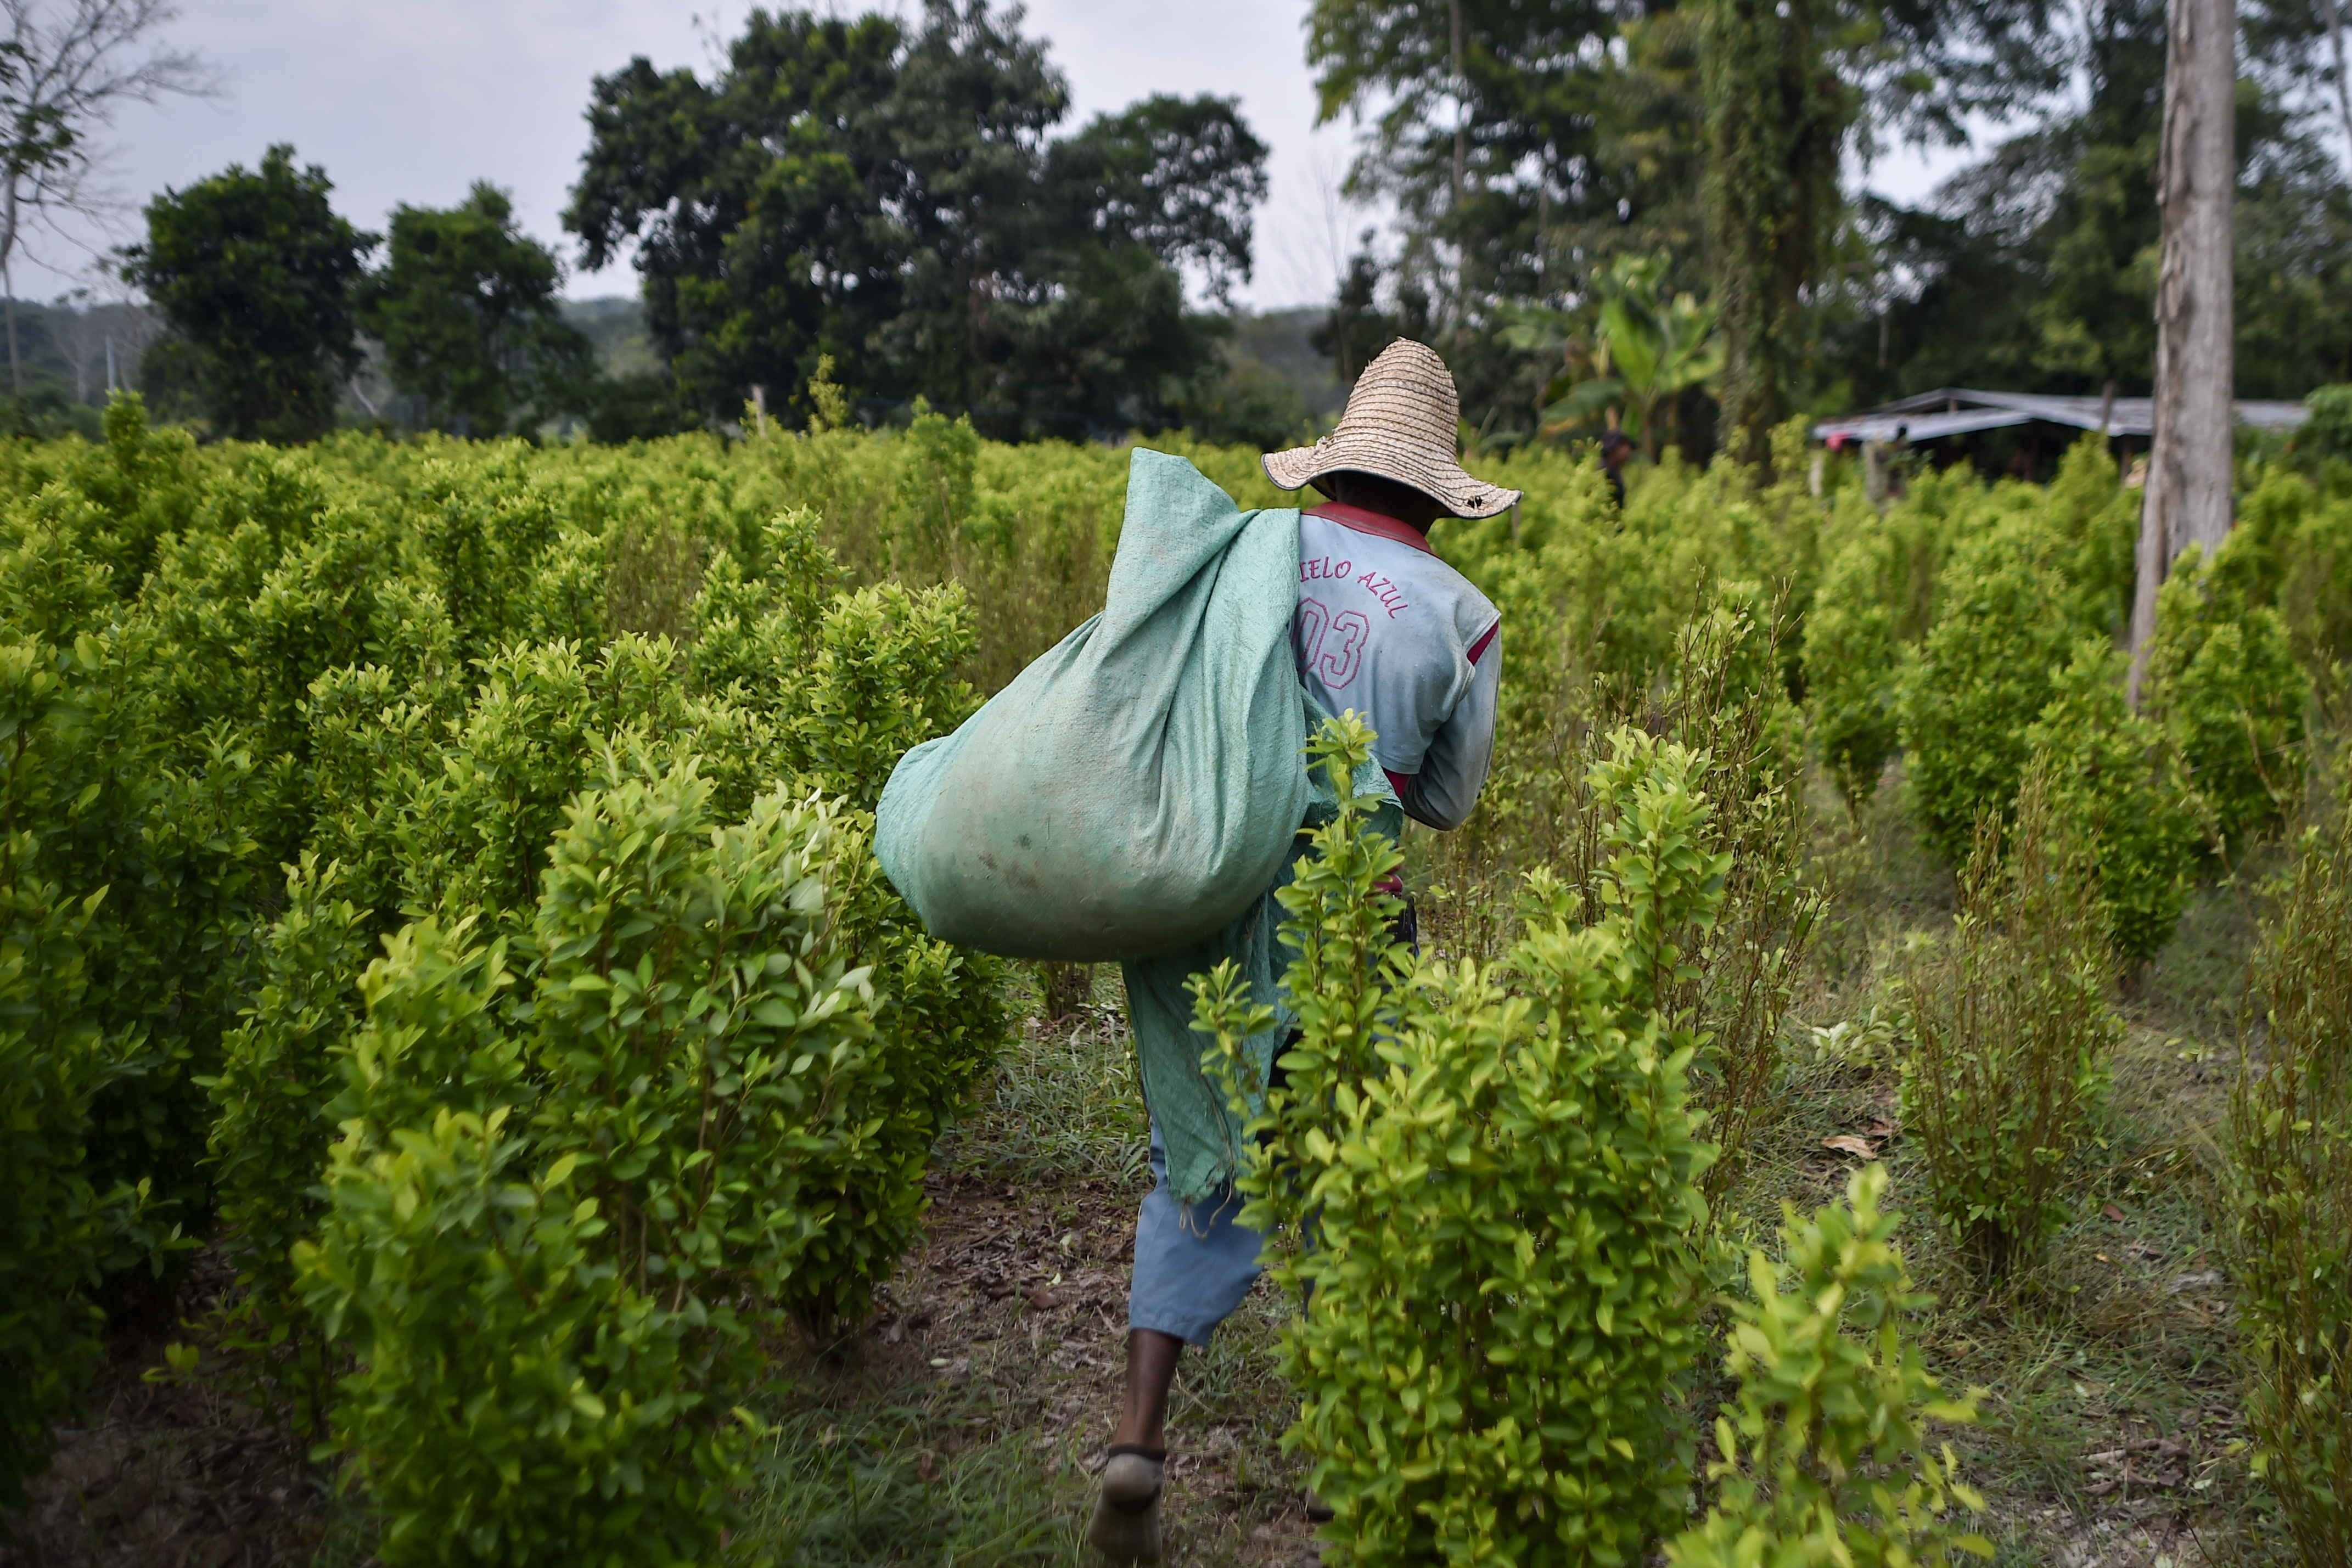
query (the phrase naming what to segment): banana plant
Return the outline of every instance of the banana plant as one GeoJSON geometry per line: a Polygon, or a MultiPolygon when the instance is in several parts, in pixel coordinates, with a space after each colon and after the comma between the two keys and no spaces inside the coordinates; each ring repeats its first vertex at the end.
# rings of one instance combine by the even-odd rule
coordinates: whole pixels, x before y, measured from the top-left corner
{"type": "Polygon", "coordinates": [[[1599,280],[1599,301],[1591,336],[1557,334],[1566,319],[1547,311],[1543,321],[1528,312],[1506,332],[1516,347],[1560,347],[1564,367],[1544,392],[1544,433],[1548,436],[1591,424],[1597,415],[1638,443],[1648,458],[1656,456],[1662,423],[1668,436],[1675,430],[1679,393],[1712,382],[1723,369],[1725,352],[1713,305],[1702,305],[1688,292],[1670,293],[1666,286],[1668,257],[1663,253],[1649,256],[1620,256],[1599,280]]]}

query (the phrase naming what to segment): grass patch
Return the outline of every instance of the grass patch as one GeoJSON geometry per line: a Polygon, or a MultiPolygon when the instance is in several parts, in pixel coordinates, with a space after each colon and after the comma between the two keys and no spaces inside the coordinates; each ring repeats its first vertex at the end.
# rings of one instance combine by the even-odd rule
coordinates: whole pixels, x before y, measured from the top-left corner
{"type": "Polygon", "coordinates": [[[979,1093],[973,1111],[938,1145],[935,1167],[958,1174],[1020,1183],[1055,1179],[1090,1180],[1149,1188],[1149,1131],[1130,1033],[1115,970],[1104,966],[1095,970],[1096,988],[1064,1019],[1049,1023],[1033,1013],[1024,1021],[979,1093]],[[1107,976],[1111,996],[1099,998],[1107,976]]]}
{"type": "Polygon", "coordinates": [[[1024,1427],[1031,1413],[1002,1399],[992,1382],[971,1378],[928,1380],[863,1368],[806,1376],[779,1398],[773,1437],[757,1467],[759,1480],[749,1535],[794,1568],[883,1568],[887,1565],[1076,1564],[1084,1561],[1078,1532],[1086,1481],[1070,1455],[1041,1452],[1024,1427]]]}
{"type": "MultiPolygon", "coordinates": [[[[2256,862],[2233,882],[2215,877],[2197,889],[2174,940],[2127,981],[2122,1009],[2131,1026],[2111,1057],[2112,1092],[2060,1197],[2066,1215],[2040,1260],[1993,1287],[1932,1220],[1919,1154],[1899,1124],[1897,1066],[1820,1060],[1800,1025],[1787,1044],[1778,1119],[1758,1134],[1744,1181],[1728,1197],[1722,1218],[1727,1240],[1769,1231],[1784,1199],[1804,1212],[1833,1197],[1854,1157],[1823,1145],[1827,1137],[1863,1136],[1888,1164],[1912,1274],[1937,1299],[1919,1332],[1930,1365],[1950,1388],[1983,1388],[1979,1426],[1950,1433],[1966,1477],[1988,1494],[1998,1563],[2095,1568],[2275,1560],[2262,1498],[2231,1448],[2243,1435],[2230,1294],[2213,1220],[2218,1141],[2235,1066],[2237,1010],[2258,912],[2256,862]]],[[[1954,883],[1911,831],[1903,780],[1895,771],[1857,817],[1816,799],[1816,857],[1837,879],[1838,904],[1803,1024],[1822,1027],[1858,1019],[1885,1000],[1886,968],[1911,933],[1948,930],[1954,883]]]]}

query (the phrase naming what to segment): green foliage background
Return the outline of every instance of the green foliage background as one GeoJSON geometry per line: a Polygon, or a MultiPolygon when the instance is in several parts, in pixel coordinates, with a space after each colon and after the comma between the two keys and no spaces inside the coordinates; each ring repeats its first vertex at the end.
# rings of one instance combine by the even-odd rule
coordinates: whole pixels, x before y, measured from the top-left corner
{"type": "MultiPolygon", "coordinates": [[[[692,1559],[716,1541],[754,1427],[735,1410],[761,1334],[854,1326],[919,1218],[921,1173],[1006,1028],[1002,966],[929,942],[872,864],[866,813],[902,750],[946,729],[1099,605],[1125,504],[1126,452],[1098,444],[999,444],[930,410],[899,431],[847,429],[839,389],[817,381],[809,429],[606,447],[337,435],[301,449],[194,441],[119,400],[100,440],[0,444],[0,1119],[13,1177],[0,1201],[0,1482],[16,1496],[101,1350],[100,1303],[158,1299],[197,1244],[217,1243],[242,1280],[219,1334],[249,1393],[349,1453],[386,1519],[386,1560],[532,1555],[559,1540],[625,1562],[692,1559]],[[510,1478],[564,1475],[560,1498],[510,1478]]],[[[1479,973],[1420,974],[1390,1003],[1327,963],[1338,1001],[1463,1048],[1347,1069],[1404,1075],[1396,1107],[1463,1104],[1533,1130],[1568,1099],[1615,1103],[1670,1189],[1698,1204],[1777,1082],[1778,1033],[1819,898],[1803,854],[1808,753],[1859,802],[1895,762],[1921,828],[1954,851],[2011,814],[2029,768],[2086,853],[2098,914],[2127,954],[2162,946],[2186,879],[2274,821],[2300,786],[2305,726],[2342,699],[2352,507],[2342,472],[2298,454],[2245,459],[2242,528],[2167,591],[2145,716],[2126,712],[2116,657],[2136,496],[2090,441],[2048,488],[1925,474],[1882,510],[1835,458],[1811,482],[1800,428],[1780,428],[1773,473],[1664,457],[1617,508],[1596,465],[1546,448],[1472,460],[1482,476],[1528,491],[1515,517],[1438,525],[1433,543],[1500,603],[1511,628],[1494,779],[1476,820],[1444,843],[1407,841],[1447,940],[1479,973]],[[1633,870],[1664,844],[1701,894],[1633,870]]],[[[1674,1468],[1655,1394],[1695,1366],[1697,1275],[1678,1263],[1609,1307],[1644,1301],[1643,1362],[1579,1363],[1615,1409],[1576,1500],[1547,1493],[1550,1531],[1575,1514],[1626,1552],[1666,1528],[1643,1487],[1674,1468]]],[[[1349,1516],[1410,1553],[1439,1511],[1467,1542],[1490,1531],[1435,1470],[1400,1491],[1366,1479],[1349,1516]]],[[[1500,1222],[1533,1239],[1566,1224],[1538,1192],[1605,1194],[1572,1138],[1500,1222]]],[[[1250,448],[1167,442],[1247,505],[1280,505],[1250,448]]],[[[1460,1255],[1387,1258],[1401,1303],[1443,1275],[1502,1266],[1459,1215],[1460,1255]]],[[[1314,1439],[1339,1496],[1373,1440],[1334,1413],[1314,1439]]],[[[1299,1366],[1339,1367],[1361,1321],[1310,1318],[1299,1366]]],[[[1645,1197],[1626,1219],[1674,1254],[1691,1210],[1645,1197]]],[[[1349,1135],[1446,1160],[1399,1108],[1349,1135]]],[[[1459,1367],[1431,1372],[1455,1400],[1516,1397],[1459,1367]]],[[[1465,1152],[1522,1193],[1519,1145],[1465,1152]]],[[[1368,1229],[1410,1194],[1367,1197],[1368,1229]]]]}

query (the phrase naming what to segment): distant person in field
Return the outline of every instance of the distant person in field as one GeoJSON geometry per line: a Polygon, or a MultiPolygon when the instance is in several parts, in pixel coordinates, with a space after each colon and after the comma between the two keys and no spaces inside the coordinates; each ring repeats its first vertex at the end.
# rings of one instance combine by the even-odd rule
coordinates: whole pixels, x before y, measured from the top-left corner
{"type": "Polygon", "coordinates": [[[1627,493],[1622,470],[1635,450],[1634,444],[1622,430],[1611,428],[1601,439],[1601,456],[1604,473],[1618,507],[1622,510],[1627,493]]]}
{"type": "MultiPolygon", "coordinates": [[[[1265,471],[1285,491],[1311,485],[1328,500],[1302,513],[1294,650],[1301,683],[1334,715],[1353,709],[1378,733],[1373,750],[1405,815],[1437,830],[1454,830],[1469,817],[1490,767],[1501,665],[1498,611],[1474,585],[1433,554],[1425,536],[1438,517],[1486,518],[1507,510],[1521,495],[1473,478],[1457,463],[1458,398],[1444,360],[1423,344],[1399,340],[1372,361],[1356,383],[1336,432],[1313,446],[1265,455],[1265,471]]],[[[1159,1563],[1166,1403],[1183,1344],[1206,1345],[1214,1328],[1238,1307],[1259,1273],[1260,1235],[1234,1222],[1242,1203],[1227,1179],[1204,1200],[1181,1204],[1169,1188],[1168,1149],[1181,1129],[1154,1114],[1150,1154],[1156,1185],[1141,1204],[1135,1242],[1125,1408],[1110,1447],[1088,1539],[1116,1563],[1159,1563]]],[[[1132,967],[1128,987],[1140,1040],[1146,1028],[1132,967]]],[[[1409,900],[1396,934],[1408,944],[1417,937],[1409,900]]],[[[1310,1495],[1309,1518],[1329,1518],[1310,1495]]],[[[1385,891],[1403,894],[1401,878],[1385,891]]]]}

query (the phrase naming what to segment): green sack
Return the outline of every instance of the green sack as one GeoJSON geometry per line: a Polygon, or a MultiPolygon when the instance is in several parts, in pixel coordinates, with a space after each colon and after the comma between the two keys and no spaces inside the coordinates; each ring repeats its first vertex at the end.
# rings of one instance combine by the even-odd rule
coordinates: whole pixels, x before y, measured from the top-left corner
{"type": "MultiPolygon", "coordinates": [[[[1281,936],[1286,915],[1278,898],[1311,850],[1305,834],[1336,817],[1339,800],[1321,776],[1309,772],[1313,787],[1302,831],[1276,880],[1237,921],[1201,942],[1168,954],[1122,964],[1122,976],[1144,1097],[1163,1145],[1167,1186],[1179,1204],[1199,1203],[1227,1189],[1244,1160],[1246,1119],[1264,1113],[1263,1093],[1273,1061],[1297,1019],[1279,984],[1297,950],[1281,936]],[[1191,981],[1230,958],[1256,1005],[1272,1009],[1265,1028],[1241,1042],[1247,1104],[1233,1104],[1214,1066],[1215,1042],[1195,1028],[1191,981]]],[[[1355,776],[1351,792],[1377,802],[1367,828],[1395,841],[1403,829],[1402,808],[1377,761],[1369,758],[1355,776]]],[[[1309,730],[1329,717],[1310,696],[1309,730]]]]}
{"type": "Polygon", "coordinates": [[[1297,605],[1298,511],[1288,508],[1245,512],[1186,459],[1139,448],[1132,454],[1126,514],[1103,611],[1033,664],[953,734],[912,748],[898,763],[879,801],[875,851],[887,874],[936,938],[1007,956],[1082,962],[1145,957],[1192,946],[1235,921],[1276,878],[1307,811],[1306,705],[1289,640],[1297,605]]]}

